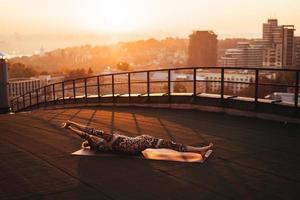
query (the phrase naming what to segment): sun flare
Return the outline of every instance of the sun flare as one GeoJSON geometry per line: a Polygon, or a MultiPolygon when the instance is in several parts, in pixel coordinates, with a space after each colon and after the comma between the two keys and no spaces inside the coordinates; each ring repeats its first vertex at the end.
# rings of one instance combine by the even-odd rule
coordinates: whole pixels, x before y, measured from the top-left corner
{"type": "Polygon", "coordinates": [[[129,32],[133,30],[138,26],[137,22],[131,14],[130,7],[125,1],[112,0],[110,1],[93,1],[89,2],[89,4],[85,6],[82,13],[83,17],[82,18],[82,22],[86,28],[91,30],[104,32],[115,33],[124,33],[129,32]]]}

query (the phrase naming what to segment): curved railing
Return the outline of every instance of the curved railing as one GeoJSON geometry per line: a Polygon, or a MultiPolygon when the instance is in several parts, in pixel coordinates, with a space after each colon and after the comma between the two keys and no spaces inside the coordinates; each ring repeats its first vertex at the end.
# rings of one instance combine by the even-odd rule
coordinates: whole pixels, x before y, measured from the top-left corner
{"type": "Polygon", "coordinates": [[[257,106],[261,104],[268,104],[283,107],[293,112],[298,112],[299,75],[300,70],[294,69],[259,68],[213,67],[190,67],[188,68],[179,68],[139,71],[126,72],[111,74],[106,74],[63,81],[42,87],[24,94],[11,100],[11,110],[15,112],[46,106],[69,103],[92,102],[126,102],[128,103],[137,101],[137,99],[142,100],[137,102],[175,103],[192,103],[201,104],[201,99],[216,99],[220,106],[226,106],[226,102],[249,102],[254,105],[253,109],[257,109],[257,106]],[[274,99],[266,99],[265,96],[275,92],[288,92],[290,96],[290,100],[286,102],[282,100],[274,99]]]}

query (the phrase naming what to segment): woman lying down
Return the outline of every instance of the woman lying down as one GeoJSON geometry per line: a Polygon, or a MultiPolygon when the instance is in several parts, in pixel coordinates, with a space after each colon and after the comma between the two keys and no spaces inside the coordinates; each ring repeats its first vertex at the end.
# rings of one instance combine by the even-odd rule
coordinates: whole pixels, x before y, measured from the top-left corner
{"type": "Polygon", "coordinates": [[[114,133],[112,134],[99,130],[77,123],[70,121],[66,121],[68,122],[63,123],[62,127],[70,130],[74,132],[83,139],[85,140],[82,144],[82,148],[86,149],[90,149],[99,152],[115,152],[129,154],[139,154],[143,151],[148,148],[163,149],[170,149],[175,150],[179,152],[192,152],[200,154],[204,156],[206,152],[212,148],[213,144],[211,143],[207,146],[199,147],[195,147],[181,144],[171,141],[157,138],[147,135],[142,135],[135,137],[130,137],[114,133]]]}

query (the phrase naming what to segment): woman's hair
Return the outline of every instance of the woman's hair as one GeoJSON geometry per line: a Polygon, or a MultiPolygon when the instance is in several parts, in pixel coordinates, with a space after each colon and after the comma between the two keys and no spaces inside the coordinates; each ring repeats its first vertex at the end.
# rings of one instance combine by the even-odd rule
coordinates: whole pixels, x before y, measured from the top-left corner
{"type": "Polygon", "coordinates": [[[108,143],[107,143],[103,138],[102,141],[97,144],[97,150],[100,151],[108,151],[109,149],[108,143]]]}
{"type": "Polygon", "coordinates": [[[107,151],[111,148],[109,148],[109,144],[103,139],[96,136],[93,136],[91,135],[88,140],[88,142],[92,150],[99,151],[107,151]]]}

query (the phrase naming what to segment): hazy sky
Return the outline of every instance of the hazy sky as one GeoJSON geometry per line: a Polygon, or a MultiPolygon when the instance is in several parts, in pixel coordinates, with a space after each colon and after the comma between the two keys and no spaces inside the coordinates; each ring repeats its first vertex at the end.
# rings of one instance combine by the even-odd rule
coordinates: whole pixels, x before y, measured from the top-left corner
{"type": "Polygon", "coordinates": [[[89,33],[112,34],[132,34],[160,36],[173,36],[186,37],[192,30],[201,29],[209,29],[213,30],[221,37],[233,37],[231,36],[251,37],[260,36],[263,22],[272,17],[278,18],[280,24],[292,24],[296,25],[296,29],[300,29],[300,0],[0,0],[0,34],[13,33],[25,34],[64,33],[89,33]]]}

